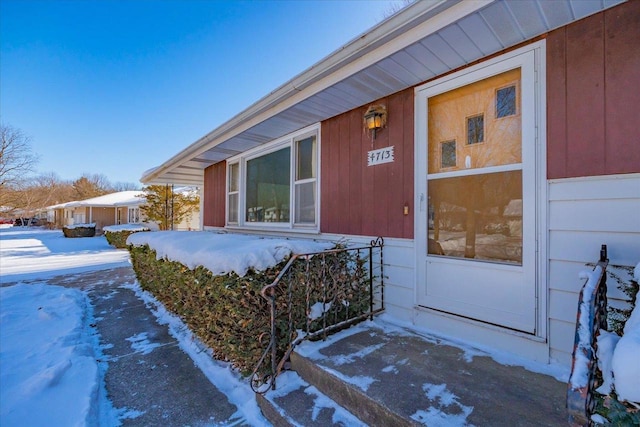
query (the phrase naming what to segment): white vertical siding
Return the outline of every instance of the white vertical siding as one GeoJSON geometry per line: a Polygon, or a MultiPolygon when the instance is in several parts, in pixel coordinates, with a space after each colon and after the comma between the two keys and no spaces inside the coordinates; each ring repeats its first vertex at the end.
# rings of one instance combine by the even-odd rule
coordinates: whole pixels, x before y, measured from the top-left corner
{"type": "MultiPolygon", "coordinates": [[[[634,265],[640,261],[640,174],[618,175],[551,180],[549,184],[549,297],[550,357],[562,363],[569,363],[574,337],[578,296],[584,281],[578,277],[580,271],[591,269],[586,264],[598,261],[601,244],[607,244],[610,265],[634,265]]],[[[614,282],[610,280],[608,295],[612,304],[616,304],[622,296],[614,282]]]]}

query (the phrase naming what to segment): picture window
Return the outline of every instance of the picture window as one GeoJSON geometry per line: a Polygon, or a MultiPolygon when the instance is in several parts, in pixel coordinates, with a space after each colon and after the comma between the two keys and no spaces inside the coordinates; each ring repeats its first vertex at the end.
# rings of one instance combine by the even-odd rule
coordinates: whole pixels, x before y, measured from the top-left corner
{"type": "Polygon", "coordinates": [[[227,224],[237,226],[299,227],[306,228],[317,227],[318,191],[318,137],[317,130],[308,130],[275,141],[266,149],[254,150],[230,160],[227,164],[227,224]]]}

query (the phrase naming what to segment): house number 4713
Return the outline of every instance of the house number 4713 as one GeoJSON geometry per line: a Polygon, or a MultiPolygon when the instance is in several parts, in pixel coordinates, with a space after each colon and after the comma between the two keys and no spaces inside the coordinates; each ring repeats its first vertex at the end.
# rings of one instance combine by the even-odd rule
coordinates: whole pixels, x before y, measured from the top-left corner
{"type": "Polygon", "coordinates": [[[389,146],[391,147],[387,147],[375,150],[369,151],[367,154],[367,160],[368,166],[373,166],[386,163],[394,162],[394,146],[389,146]]]}

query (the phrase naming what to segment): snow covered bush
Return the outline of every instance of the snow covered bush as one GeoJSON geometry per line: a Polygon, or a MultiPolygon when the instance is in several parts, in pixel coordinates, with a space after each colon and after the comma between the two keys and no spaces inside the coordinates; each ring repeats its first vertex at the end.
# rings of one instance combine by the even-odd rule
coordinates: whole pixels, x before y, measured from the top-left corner
{"type": "MultiPolygon", "coordinates": [[[[230,362],[244,375],[251,374],[269,343],[271,326],[269,303],[259,292],[267,285],[272,284],[288,260],[289,255],[275,265],[264,269],[249,268],[238,273],[234,271],[214,274],[211,270],[200,265],[187,266],[183,263],[169,260],[161,256],[147,244],[131,244],[134,237],[144,239],[152,236],[140,232],[144,235],[130,236],[129,249],[134,269],[141,287],[152,293],[171,311],[177,314],[201,340],[213,349],[215,357],[230,362]]],[[[340,252],[335,254],[299,259],[291,265],[290,279],[306,286],[280,286],[276,290],[278,357],[282,357],[286,351],[291,332],[314,330],[325,324],[335,324],[357,313],[366,313],[369,309],[368,270],[348,252],[340,252]],[[338,281],[344,284],[339,291],[333,290],[330,296],[322,286],[331,281],[338,281]],[[289,316],[288,296],[292,299],[292,310],[289,316]],[[327,272],[321,277],[317,272],[327,272]]],[[[264,374],[268,375],[270,364],[268,359],[264,365],[264,374]]],[[[179,236],[193,236],[194,232],[184,233],[179,236]]],[[[226,252],[234,250],[230,245],[226,252]]],[[[239,243],[242,238],[235,237],[239,243]]]]}
{"type": "Polygon", "coordinates": [[[65,237],[69,238],[90,237],[94,237],[96,233],[96,223],[90,223],[88,224],[79,224],[64,226],[63,229],[63,233],[65,237]]]}
{"type": "Polygon", "coordinates": [[[121,225],[107,226],[103,228],[107,242],[111,245],[117,248],[127,248],[127,240],[130,235],[137,232],[150,231],[150,228],[139,224],[123,224],[121,225]]]}

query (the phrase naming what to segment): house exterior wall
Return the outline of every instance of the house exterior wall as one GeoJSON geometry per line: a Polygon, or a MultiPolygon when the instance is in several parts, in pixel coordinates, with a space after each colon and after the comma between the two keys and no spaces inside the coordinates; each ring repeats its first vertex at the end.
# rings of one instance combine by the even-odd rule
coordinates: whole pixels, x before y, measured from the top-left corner
{"type": "Polygon", "coordinates": [[[552,32],[547,36],[547,69],[548,179],[640,172],[640,153],[637,126],[640,121],[640,89],[640,54],[638,48],[640,37],[640,1],[630,1],[552,32]]]}
{"type": "MultiPolygon", "coordinates": [[[[538,279],[545,282],[545,296],[539,299],[547,306],[547,331],[544,337],[530,337],[448,315],[439,314],[416,308],[416,258],[414,234],[414,89],[407,89],[372,103],[387,105],[388,125],[373,142],[363,128],[363,115],[369,104],[324,121],[321,128],[320,235],[315,237],[338,240],[345,237],[355,242],[367,242],[373,236],[385,236],[385,310],[391,317],[416,324],[447,335],[481,342],[486,346],[511,350],[538,360],[553,360],[569,367],[575,330],[575,316],[579,292],[583,284],[577,274],[599,258],[600,244],[608,244],[611,265],[635,265],[640,259],[640,222],[634,213],[640,211],[640,145],[635,127],[640,121],[640,54],[636,43],[640,38],[640,1],[630,1],[551,32],[546,37],[546,168],[538,171],[546,179],[546,205],[547,221],[546,276],[538,279]],[[367,151],[394,145],[395,162],[367,167],[367,151]]],[[[203,224],[208,227],[225,227],[225,161],[205,169],[203,224]]],[[[612,300],[620,298],[615,289],[611,289],[612,300]]]]}
{"type": "Polygon", "coordinates": [[[86,221],[92,220],[90,221],[96,224],[96,229],[101,229],[106,226],[114,225],[116,222],[116,216],[115,207],[93,207],[93,208],[87,208],[86,221]],[[89,214],[89,209],[91,209],[91,214],[89,214]]]}
{"type": "Polygon", "coordinates": [[[387,128],[379,131],[374,141],[363,129],[363,116],[368,106],[364,106],[323,122],[321,129],[321,199],[320,232],[356,235],[374,235],[399,238],[412,238],[414,226],[413,201],[414,160],[413,156],[414,110],[413,90],[409,89],[375,102],[386,105],[388,116],[387,128]],[[367,151],[394,145],[394,162],[373,166],[367,166],[367,151]],[[408,206],[408,214],[404,215],[404,206],[408,206]]]}
{"type": "Polygon", "coordinates": [[[222,161],[205,169],[204,174],[204,186],[205,190],[203,194],[203,226],[216,227],[225,227],[226,185],[226,162],[222,161]]]}

